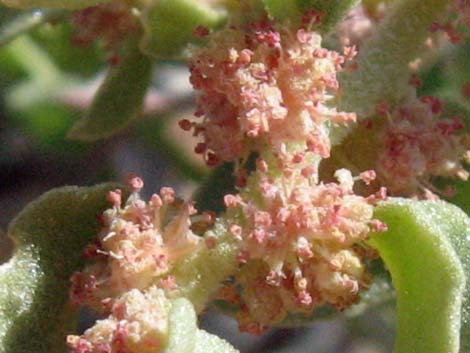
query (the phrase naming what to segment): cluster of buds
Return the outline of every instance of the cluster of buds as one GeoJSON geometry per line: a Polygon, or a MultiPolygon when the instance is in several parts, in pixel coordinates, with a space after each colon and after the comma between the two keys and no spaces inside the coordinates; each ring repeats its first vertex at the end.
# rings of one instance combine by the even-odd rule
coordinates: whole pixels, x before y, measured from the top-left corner
{"type": "Polygon", "coordinates": [[[107,318],[99,321],[81,336],[69,335],[66,340],[71,353],[130,353],[134,352],[145,353],[155,353],[162,352],[167,344],[169,331],[168,314],[172,304],[165,296],[164,291],[153,286],[144,292],[134,289],[124,294],[115,301],[111,309],[111,315],[107,318]]]}
{"type": "Polygon", "coordinates": [[[321,47],[321,37],[311,27],[322,17],[314,12],[308,12],[299,29],[287,24],[276,26],[265,20],[240,27],[230,25],[222,31],[213,35],[206,47],[194,50],[190,63],[191,81],[198,93],[196,116],[202,117],[202,122],[181,121],[181,126],[204,139],[196,148],[210,166],[222,161],[242,161],[254,152],[259,154],[255,170],[249,177],[238,195],[225,195],[229,232],[239,241],[239,251],[236,255],[241,267],[232,287],[224,287],[218,296],[238,305],[241,309],[238,315],[240,329],[256,334],[268,326],[280,322],[290,313],[310,313],[319,306],[328,305],[341,310],[357,301],[360,289],[367,288],[370,276],[364,266],[364,259],[370,254],[365,242],[371,231],[382,231],[387,227],[373,218],[373,207],[377,200],[386,197],[384,190],[367,198],[355,195],[353,191],[354,180],[362,179],[369,184],[375,177],[374,171],[368,171],[354,179],[348,170],[337,171],[338,183],[323,183],[319,181],[318,168],[321,160],[329,157],[331,149],[329,131],[332,126],[353,123],[356,117],[354,113],[339,112],[329,104],[339,89],[337,74],[347,60],[355,56],[355,47],[346,47],[343,55],[321,47]]]}
{"type": "Polygon", "coordinates": [[[282,321],[288,313],[310,313],[317,307],[328,304],[340,311],[358,300],[360,290],[368,287],[370,277],[364,266],[364,257],[370,254],[365,243],[371,231],[382,231],[387,228],[382,222],[373,219],[373,205],[386,197],[383,191],[367,198],[355,195],[352,188],[355,180],[361,179],[368,184],[375,176],[372,171],[363,173],[359,178],[353,178],[348,170],[343,169],[336,172],[338,183],[313,183],[298,170],[288,177],[272,178],[260,172],[258,185],[251,185],[240,195],[226,195],[225,200],[233,221],[228,230],[240,241],[239,263],[247,265],[236,279],[235,286],[240,289],[239,304],[242,309],[239,315],[241,330],[257,333],[267,326],[282,321]],[[253,198],[253,187],[260,193],[253,198]]]}
{"type": "Polygon", "coordinates": [[[91,7],[86,8],[82,10],[74,12],[72,16],[72,24],[74,28],[74,33],[72,40],[75,45],[82,46],[89,46],[97,40],[101,40],[104,49],[112,55],[109,59],[113,59],[117,51],[127,37],[138,30],[139,26],[137,19],[132,13],[128,3],[121,1],[112,1],[112,2],[91,7]]]}
{"type": "Polygon", "coordinates": [[[241,28],[233,25],[213,35],[206,47],[195,49],[189,63],[191,74],[190,80],[197,92],[197,116],[202,118],[201,122],[180,121],[181,127],[203,137],[203,141],[197,145],[196,152],[203,155],[208,165],[214,165],[222,161],[234,161],[246,159],[251,152],[264,150],[267,146],[276,152],[282,152],[284,144],[293,141],[302,143],[305,149],[328,158],[330,146],[327,127],[332,124],[345,124],[355,120],[355,114],[340,112],[327,106],[327,102],[338,89],[337,73],[345,61],[355,56],[354,48],[346,48],[344,56],[321,47],[321,36],[309,29],[314,21],[307,21],[308,25],[296,29],[288,25],[276,27],[269,21],[260,21],[241,28]]]}
{"type": "Polygon", "coordinates": [[[456,44],[460,43],[463,39],[468,38],[469,34],[468,31],[470,27],[470,0],[455,0],[450,7],[450,11],[444,20],[440,22],[436,22],[432,24],[429,30],[434,33],[439,31],[445,33],[446,37],[451,43],[456,44]]]}
{"type": "Polygon", "coordinates": [[[174,264],[201,246],[201,238],[193,233],[190,228],[191,224],[190,216],[196,212],[191,203],[184,203],[175,198],[175,193],[173,189],[165,187],[157,194],[152,195],[148,203],[142,200],[138,193],[143,186],[142,180],[132,175],[129,179],[129,186],[134,192],[122,206],[120,190],[111,191],[107,196],[113,207],[102,214],[103,227],[95,243],[88,245],[83,254],[94,262],[83,271],[73,274],[70,296],[73,303],[87,305],[101,311],[107,312],[112,304],[112,299],[132,289],[143,290],[156,283],[170,292],[176,286],[170,272],[174,264]]]}
{"type": "Polygon", "coordinates": [[[464,180],[468,180],[469,174],[463,166],[462,161],[470,163],[470,136],[466,134],[458,134],[464,127],[463,122],[458,117],[450,118],[440,118],[443,110],[443,104],[437,97],[427,96],[418,100],[414,98],[408,103],[390,113],[387,109],[382,109],[380,113],[384,115],[385,122],[379,129],[377,133],[379,144],[375,168],[379,179],[382,185],[387,185],[391,193],[399,195],[410,195],[414,196],[422,194],[432,196],[432,192],[438,191],[431,183],[432,177],[456,177],[464,180]]]}

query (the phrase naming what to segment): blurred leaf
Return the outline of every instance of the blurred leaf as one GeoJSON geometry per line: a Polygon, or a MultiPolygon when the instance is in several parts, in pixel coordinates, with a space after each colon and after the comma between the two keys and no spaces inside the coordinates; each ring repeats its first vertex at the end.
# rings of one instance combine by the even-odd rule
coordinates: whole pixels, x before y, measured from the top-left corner
{"type": "Polygon", "coordinates": [[[11,119],[20,127],[22,131],[43,147],[55,149],[60,149],[62,154],[72,150],[76,152],[84,148],[83,144],[77,145],[77,142],[68,141],[64,139],[65,133],[69,130],[79,113],[71,109],[58,104],[42,102],[32,106],[27,109],[11,114],[11,119]],[[76,148],[71,148],[73,144],[76,148]],[[63,149],[68,145],[66,150],[63,149]]]}
{"type": "Polygon", "coordinates": [[[399,103],[409,93],[412,88],[408,83],[410,73],[408,67],[408,63],[415,59],[423,48],[423,44],[429,34],[428,29],[432,22],[438,21],[441,16],[446,13],[447,7],[451,2],[450,0],[397,0],[392,4],[385,17],[381,22],[374,34],[362,47],[357,60],[358,69],[352,73],[344,73],[340,77],[343,95],[340,102],[341,109],[357,113],[363,117],[367,117],[375,108],[376,104],[382,101],[386,101],[392,106],[399,103]]]}
{"type": "Polygon", "coordinates": [[[360,0],[297,0],[302,11],[306,11],[307,9],[312,8],[318,11],[323,14],[321,26],[322,30],[330,30],[346,15],[349,10],[360,3],[360,0]]]}
{"type": "Polygon", "coordinates": [[[4,45],[20,35],[30,31],[42,24],[46,23],[50,21],[56,21],[62,18],[67,13],[60,10],[37,10],[30,12],[24,13],[20,15],[6,23],[1,25],[0,32],[0,46],[4,45]]]}
{"type": "Polygon", "coordinates": [[[10,258],[12,251],[12,241],[2,229],[0,229],[0,264],[2,264],[10,258]]]}
{"type": "Polygon", "coordinates": [[[65,21],[51,25],[45,25],[32,32],[31,36],[46,54],[47,53],[55,64],[62,72],[80,75],[81,78],[91,78],[95,76],[98,71],[102,69],[105,64],[105,55],[104,51],[98,42],[85,46],[76,45],[73,40],[74,30],[69,21],[65,21]]]}
{"type": "Polygon", "coordinates": [[[227,194],[232,194],[236,193],[235,185],[234,168],[233,163],[225,163],[216,167],[215,167],[206,179],[201,184],[201,185],[193,196],[196,206],[200,210],[210,210],[217,213],[222,212],[225,208],[223,197],[227,194]]]}
{"type": "Polygon", "coordinates": [[[141,53],[134,42],[130,42],[118,65],[111,68],[95,96],[91,105],[83,117],[73,126],[68,135],[69,138],[87,141],[93,141],[111,136],[125,127],[141,112],[144,97],[151,79],[153,64],[150,58],[141,53]]]}
{"type": "Polygon", "coordinates": [[[107,0],[0,0],[6,6],[20,9],[35,8],[40,8],[63,9],[79,9],[91,6],[98,5],[96,4],[107,2],[107,0]]]}
{"type": "Polygon", "coordinates": [[[108,191],[118,186],[114,184],[104,184],[92,187],[66,187],[50,191],[31,203],[14,219],[9,228],[8,233],[15,243],[15,251],[11,260],[0,267],[0,342],[0,353],[63,353],[65,349],[65,334],[74,326],[73,311],[67,304],[70,275],[83,265],[81,251],[96,235],[98,228],[97,215],[107,207],[106,195],[108,191]]]}
{"type": "Polygon", "coordinates": [[[458,180],[454,185],[456,189],[456,193],[454,197],[449,198],[449,201],[459,207],[463,210],[470,216],[470,182],[468,181],[464,181],[458,180]]]}
{"type": "Polygon", "coordinates": [[[141,47],[145,52],[158,58],[170,58],[179,57],[182,51],[187,44],[197,40],[193,32],[199,25],[211,29],[219,26],[224,22],[225,16],[224,12],[216,10],[203,1],[195,0],[153,0],[147,8],[143,9],[142,20],[144,28],[144,36],[141,45],[141,47]]]}
{"type": "Polygon", "coordinates": [[[278,20],[287,19],[298,19],[301,15],[300,9],[298,8],[296,0],[262,0],[268,13],[270,17],[278,20]]]}
{"type": "MultiPolygon", "coordinates": [[[[420,352],[433,353],[459,353],[459,334],[461,313],[465,282],[465,272],[470,262],[468,253],[460,257],[464,264],[464,269],[456,252],[463,246],[468,250],[470,237],[470,223],[468,218],[459,208],[444,202],[423,202],[401,199],[393,199],[378,206],[374,215],[388,225],[388,231],[372,235],[370,243],[379,250],[380,255],[391,274],[394,287],[397,293],[397,332],[394,353],[420,352]]],[[[463,313],[462,338],[467,336],[469,327],[465,323],[468,310],[468,300],[465,300],[463,313]]],[[[468,342],[463,338],[462,347],[468,347],[468,342]]]]}
{"type": "Polygon", "coordinates": [[[168,115],[162,114],[158,114],[149,119],[143,119],[136,124],[135,133],[136,138],[144,141],[148,147],[157,151],[164,158],[168,160],[179,174],[188,179],[198,182],[205,180],[208,175],[207,168],[195,160],[201,157],[196,155],[193,150],[189,151],[181,145],[188,141],[181,142],[181,137],[176,135],[171,129],[171,124],[175,123],[174,121],[178,112],[173,112],[168,115]]]}
{"type": "Polygon", "coordinates": [[[270,17],[280,20],[284,19],[292,21],[298,21],[303,14],[309,9],[313,9],[319,12],[323,15],[322,19],[321,28],[323,30],[329,30],[339,21],[343,18],[350,9],[358,4],[361,0],[262,0],[270,17]]]}

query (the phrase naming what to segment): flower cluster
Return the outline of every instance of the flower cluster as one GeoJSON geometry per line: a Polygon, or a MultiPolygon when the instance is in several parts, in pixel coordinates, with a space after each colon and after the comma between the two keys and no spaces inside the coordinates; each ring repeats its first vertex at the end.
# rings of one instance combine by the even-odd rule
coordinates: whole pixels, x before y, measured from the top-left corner
{"type": "Polygon", "coordinates": [[[115,301],[111,309],[111,315],[107,318],[99,321],[81,336],[69,335],[66,341],[72,353],[129,353],[133,352],[146,353],[153,353],[162,352],[168,341],[168,313],[171,307],[171,303],[165,296],[164,291],[153,286],[144,292],[134,289],[124,294],[115,301]]]}
{"type": "MultiPolygon", "coordinates": [[[[240,196],[228,195],[224,198],[234,221],[228,229],[240,242],[239,263],[248,264],[237,278],[235,285],[240,288],[240,305],[242,309],[239,315],[241,329],[255,333],[263,327],[281,321],[289,313],[309,313],[317,307],[328,304],[339,310],[357,302],[360,289],[368,287],[369,277],[363,262],[367,247],[365,243],[371,230],[382,231],[387,227],[377,220],[373,220],[373,206],[379,200],[385,198],[384,191],[366,198],[354,194],[353,189],[354,180],[349,171],[343,169],[336,172],[339,183],[317,184],[302,175],[301,169],[288,177],[272,178],[261,172],[258,184],[249,186],[240,196]],[[253,191],[261,193],[256,198],[252,196],[253,191]]],[[[361,178],[368,183],[375,177],[372,171],[361,174],[361,178]]]]}
{"type": "Polygon", "coordinates": [[[112,2],[91,7],[86,8],[82,10],[74,12],[72,16],[72,24],[74,28],[74,35],[72,40],[75,45],[85,46],[91,45],[96,40],[101,40],[105,50],[112,54],[116,54],[116,52],[127,37],[138,30],[138,22],[127,3],[123,1],[112,1],[112,2]]]}
{"type": "Polygon", "coordinates": [[[444,33],[447,38],[451,43],[456,44],[460,43],[463,39],[468,38],[469,34],[468,31],[470,27],[470,1],[466,0],[455,0],[451,5],[448,13],[444,20],[440,22],[434,22],[431,26],[429,30],[433,33],[439,31],[444,33]]]}
{"type": "Polygon", "coordinates": [[[171,289],[175,284],[169,273],[172,267],[176,262],[201,246],[201,238],[195,235],[190,228],[191,222],[190,218],[196,211],[191,203],[184,203],[175,198],[174,189],[163,187],[159,194],[152,195],[148,203],[140,199],[138,192],[144,184],[141,179],[133,176],[129,181],[129,185],[134,192],[123,206],[121,202],[121,190],[116,190],[109,193],[108,198],[114,207],[104,212],[102,219],[103,227],[95,243],[85,249],[84,255],[94,262],[83,271],[73,275],[70,294],[72,302],[79,304],[86,304],[101,311],[109,309],[112,299],[132,289],[142,290],[157,282],[162,288],[171,289]]]}
{"type": "Polygon", "coordinates": [[[337,72],[346,59],[352,58],[355,54],[354,48],[346,48],[344,56],[321,47],[321,36],[307,28],[294,29],[287,25],[276,28],[270,21],[260,21],[241,28],[231,25],[212,36],[208,45],[194,50],[190,62],[191,82],[198,93],[196,116],[202,117],[202,122],[195,123],[184,119],[180,124],[186,130],[194,129],[194,135],[202,135],[204,141],[196,146],[196,152],[204,155],[207,164],[214,165],[221,161],[232,161],[246,158],[250,152],[264,150],[268,144],[274,151],[280,152],[286,142],[293,141],[301,142],[306,149],[327,158],[329,153],[328,124],[344,124],[355,120],[355,114],[339,112],[325,104],[338,89],[337,72]]]}
{"type": "Polygon", "coordinates": [[[356,117],[354,113],[339,112],[329,104],[339,87],[336,76],[347,59],[354,58],[355,47],[345,47],[344,56],[321,47],[321,36],[312,30],[313,23],[322,17],[310,10],[305,16],[302,27],[297,29],[285,24],[278,27],[267,21],[256,22],[241,28],[229,25],[226,29],[212,36],[208,46],[194,51],[190,63],[191,81],[198,93],[196,115],[203,118],[201,123],[182,121],[181,126],[205,138],[196,148],[210,165],[223,161],[237,161],[246,159],[249,154],[255,152],[259,154],[255,170],[241,186],[239,195],[225,195],[230,234],[239,242],[238,259],[241,269],[232,286],[224,287],[219,294],[221,298],[236,304],[241,308],[238,314],[240,329],[257,334],[268,326],[280,322],[289,314],[301,313],[309,314],[317,307],[328,304],[340,310],[357,301],[360,289],[368,288],[369,276],[363,262],[368,252],[365,242],[371,231],[382,231],[387,227],[373,218],[373,206],[377,200],[386,198],[384,190],[368,198],[355,195],[353,191],[354,180],[362,179],[368,184],[376,177],[373,171],[365,172],[355,179],[348,170],[337,170],[338,183],[323,183],[319,181],[318,168],[320,161],[330,155],[329,127],[354,122],[356,117]]]}
{"type": "Polygon", "coordinates": [[[417,195],[424,192],[428,193],[436,190],[430,182],[432,177],[457,177],[463,180],[468,180],[469,174],[462,164],[462,160],[470,163],[470,136],[466,134],[458,134],[464,127],[463,123],[460,118],[440,118],[443,110],[443,104],[437,97],[427,96],[420,99],[413,99],[408,103],[400,107],[391,113],[386,110],[382,111],[386,120],[377,135],[380,142],[375,167],[380,181],[389,188],[390,192],[401,195],[417,195]]]}

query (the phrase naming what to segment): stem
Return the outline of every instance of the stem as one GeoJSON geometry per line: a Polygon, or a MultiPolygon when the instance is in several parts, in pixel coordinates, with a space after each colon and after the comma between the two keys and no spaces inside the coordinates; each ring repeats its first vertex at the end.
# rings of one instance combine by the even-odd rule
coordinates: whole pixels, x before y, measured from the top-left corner
{"type": "Polygon", "coordinates": [[[0,28],[0,47],[10,42],[16,38],[20,35],[30,31],[45,23],[59,20],[65,16],[68,12],[61,10],[43,10],[39,11],[33,11],[19,16],[14,19],[10,22],[0,28]]]}
{"type": "Polygon", "coordinates": [[[54,82],[62,76],[62,74],[55,64],[52,61],[45,51],[38,46],[29,36],[22,36],[10,43],[7,49],[14,58],[16,62],[27,74],[32,80],[42,82],[54,82]]]}
{"type": "Polygon", "coordinates": [[[181,296],[189,299],[193,304],[198,312],[204,309],[208,302],[225,279],[236,272],[238,267],[238,263],[236,259],[236,252],[238,248],[237,242],[227,229],[228,225],[223,217],[216,222],[212,230],[206,233],[205,237],[210,236],[216,238],[216,245],[211,249],[204,247],[188,258],[178,264],[172,273],[176,277],[181,296]]]}

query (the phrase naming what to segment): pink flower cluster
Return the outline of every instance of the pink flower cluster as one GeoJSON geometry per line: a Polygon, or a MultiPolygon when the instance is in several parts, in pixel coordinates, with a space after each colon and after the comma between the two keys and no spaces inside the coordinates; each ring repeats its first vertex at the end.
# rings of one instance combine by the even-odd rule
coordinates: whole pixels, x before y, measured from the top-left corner
{"type": "Polygon", "coordinates": [[[327,102],[338,89],[337,73],[346,59],[351,59],[355,54],[354,48],[347,48],[345,56],[321,47],[321,36],[307,28],[294,29],[288,26],[275,27],[270,21],[260,21],[241,28],[230,25],[212,36],[208,45],[195,49],[189,63],[191,74],[191,82],[198,93],[196,116],[201,118],[202,122],[181,121],[180,125],[187,130],[193,130],[195,135],[202,136],[203,140],[196,148],[196,152],[203,155],[208,165],[214,165],[222,161],[234,161],[246,158],[250,152],[264,150],[267,144],[275,151],[281,151],[284,144],[291,141],[301,142],[306,150],[328,158],[330,147],[327,124],[345,124],[355,120],[355,114],[340,112],[327,106],[327,102]]]}
{"type": "Polygon", "coordinates": [[[127,3],[122,1],[114,1],[109,3],[86,8],[82,10],[74,12],[72,16],[72,24],[74,28],[74,34],[71,41],[76,45],[83,46],[91,45],[95,40],[101,40],[105,49],[114,55],[127,37],[138,30],[138,22],[127,3]]]}
{"type": "Polygon", "coordinates": [[[408,103],[390,113],[386,110],[382,112],[385,116],[386,122],[378,133],[379,151],[375,167],[381,183],[387,186],[391,193],[402,195],[419,195],[424,193],[431,196],[433,192],[439,192],[431,183],[432,177],[457,177],[463,180],[468,180],[469,174],[462,164],[462,160],[470,163],[470,135],[458,133],[464,128],[463,122],[458,117],[450,118],[440,118],[443,110],[443,104],[438,98],[427,96],[420,99],[413,99],[408,103]]]}
{"type": "Polygon", "coordinates": [[[134,192],[123,206],[121,202],[121,190],[116,190],[109,193],[108,198],[114,207],[104,212],[102,219],[103,227],[95,243],[85,249],[84,255],[93,261],[84,271],[73,274],[70,296],[73,303],[87,305],[104,312],[108,311],[112,303],[112,299],[132,289],[143,290],[153,284],[158,284],[163,288],[171,290],[175,285],[173,278],[169,273],[175,263],[200,247],[203,241],[190,230],[190,218],[196,211],[191,203],[183,203],[175,198],[174,189],[163,187],[159,194],[152,195],[149,202],[142,201],[137,193],[144,185],[140,178],[130,177],[129,184],[134,192]]]}
{"type": "MultiPolygon", "coordinates": [[[[387,227],[378,220],[373,220],[373,205],[386,197],[384,190],[367,198],[355,195],[352,188],[355,180],[348,171],[343,169],[336,172],[339,183],[315,184],[298,170],[288,177],[272,178],[260,172],[258,185],[249,185],[241,195],[226,195],[226,203],[233,220],[228,230],[240,241],[239,263],[246,264],[234,285],[240,288],[239,304],[242,309],[239,315],[241,329],[256,333],[263,327],[280,322],[289,313],[311,313],[313,309],[326,304],[340,310],[356,302],[359,297],[359,290],[368,287],[369,276],[362,262],[367,248],[365,243],[371,231],[383,231],[387,227]]],[[[375,177],[373,172],[362,174],[362,180],[368,183],[375,177]]]]}
{"type": "Polygon", "coordinates": [[[71,353],[153,353],[162,352],[168,342],[168,313],[171,307],[171,303],[165,296],[164,291],[152,286],[145,292],[134,289],[124,294],[115,301],[111,308],[111,315],[107,318],[99,321],[81,336],[69,335],[66,340],[71,353]]]}
{"type": "Polygon", "coordinates": [[[263,329],[284,319],[287,314],[303,313],[308,314],[318,307],[327,304],[340,310],[357,301],[360,289],[368,287],[369,276],[363,262],[367,247],[365,242],[371,231],[382,231],[387,227],[373,218],[373,204],[386,197],[384,190],[368,198],[355,195],[353,191],[354,182],[362,178],[367,184],[376,177],[372,170],[354,179],[348,170],[337,170],[338,183],[324,184],[317,179],[319,162],[330,155],[329,129],[334,125],[345,125],[355,121],[355,114],[340,112],[329,105],[340,88],[336,76],[346,60],[355,57],[355,48],[347,47],[342,55],[321,47],[321,37],[307,26],[296,28],[286,25],[275,27],[271,22],[255,22],[242,28],[230,26],[212,36],[207,46],[194,50],[190,61],[191,81],[198,93],[196,115],[203,119],[200,123],[182,121],[180,126],[205,139],[196,148],[210,165],[223,161],[242,161],[254,152],[259,154],[255,170],[247,179],[238,195],[225,195],[230,234],[239,241],[238,260],[241,268],[232,288],[224,287],[220,294],[222,298],[239,305],[241,309],[238,315],[240,329],[259,334],[263,329]]]}

